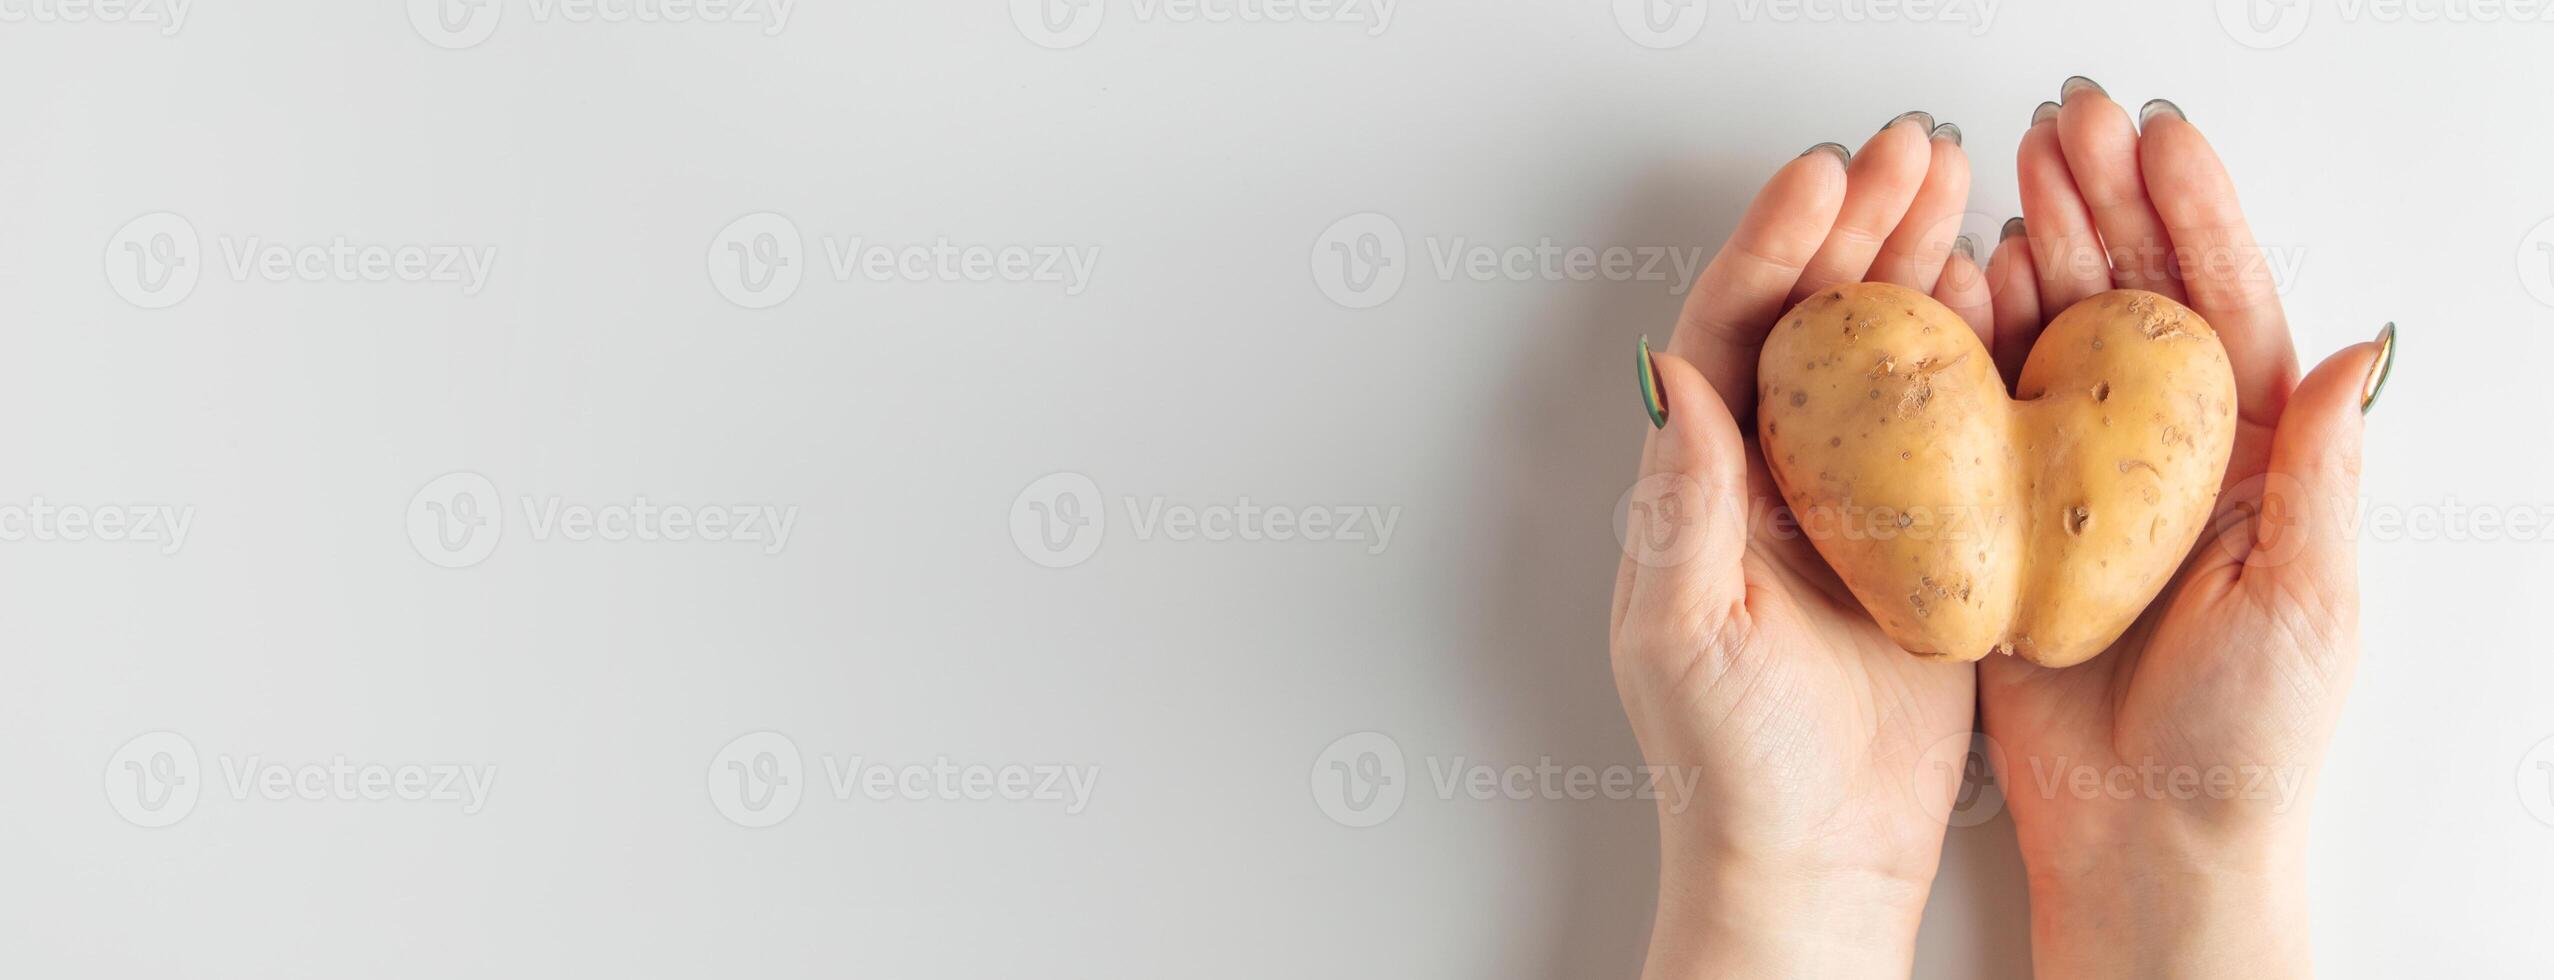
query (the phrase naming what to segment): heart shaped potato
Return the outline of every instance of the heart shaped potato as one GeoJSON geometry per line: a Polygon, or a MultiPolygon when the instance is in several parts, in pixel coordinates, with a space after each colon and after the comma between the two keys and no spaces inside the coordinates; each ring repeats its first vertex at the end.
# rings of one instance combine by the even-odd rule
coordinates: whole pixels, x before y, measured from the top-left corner
{"type": "Polygon", "coordinates": [[[1822,290],[1783,316],[1761,350],[1758,421],[1764,458],[1802,531],[1887,634],[1911,653],[1968,661],[1998,650],[2053,667],[2090,660],[2117,639],[2176,572],[2211,513],[2231,451],[2236,418],[2235,382],[2223,347],[2203,318],[2167,297],[2134,289],[2100,293],[2065,309],[2038,338],[2011,398],[1979,338],[1959,316],[1926,295],[1895,285],[1867,282],[1822,290]]]}

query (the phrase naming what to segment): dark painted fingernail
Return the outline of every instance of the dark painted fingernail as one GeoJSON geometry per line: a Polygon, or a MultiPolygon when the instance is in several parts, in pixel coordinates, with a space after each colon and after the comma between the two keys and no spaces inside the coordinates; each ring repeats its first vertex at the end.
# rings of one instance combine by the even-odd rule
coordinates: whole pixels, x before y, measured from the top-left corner
{"type": "Polygon", "coordinates": [[[1999,242],[2019,236],[2025,235],[2027,231],[2024,219],[2020,217],[2015,217],[2008,220],[2002,227],[1999,238],[1999,242]]]}
{"type": "Polygon", "coordinates": [[[1946,139],[1955,145],[1962,145],[1963,139],[1963,133],[1956,124],[1946,122],[1933,127],[1929,135],[1931,139],[1942,140],[1946,139]]]}
{"type": "Polygon", "coordinates": [[[1976,257],[1976,240],[1971,236],[1964,233],[1956,237],[1952,247],[1954,252],[1968,258],[1974,263],[1976,257]]]}
{"type": "Polygon", "coordinates": [[[1935,120],[1929,112],[1919,110],[1903,112],[1890,120],[1881,127],[1880,132],[1885,132],[1890,128],[1898,125],[1909,120],[1917,120],[1922,128],[1929,132],[1935,127],[1935,120]]]}
{"type": "Polygon", "coordinates": [[[1668,419],[1668,408],[1661,383],[1657,375],[1651,349],[1644,334],[1640,340],[1638,350],[1638,369],[1640,390],[1647,415],[1655,428],[1663,429],[1668,419]]]}
{"type": "Polygon", "coordinates": [[[2060,102],[2070,101],[2073,96],[2089,91],[2101,94],[2107,97],[2107,91],[2097,83],[2084,76],[2078,75],[2067,78],[2061,85],[2060,102]]]}
{"type": "Polygon", "coordinates": [[[2364,416],[2374,406],[2390,375],[2394,357],[2396,334],[2396,325],[2390,322],[2384,326],[2377,338],[2379,348],[2376,361],[2371,367],[2369,375],[2363,387],[2362,411],[2364,416]]]}
{"type": "Polygon", "coordinates": [[[2174,117],[2187,121],[2187,116],[2179,106],[2169,100],[2158,98],[2145,103],[2139,113],[2139,121],[2141,128],[2159,115],[2168,113],[2174,117]]]}
{"type": "Polygon", "coordinates": [[[1840,143],[1830,142],[1825,142],[1814,145],[1800,155],[1805,156],[1823,151],[1830,153],[1839,161],[1840,166],[1849,166],[1852,156],[1851,151],[1840,143]]]}
{"type": "Polygon", "coordinates": [[[2031,126],[2035,127],[2056,118],[2061,107],[2057,102],[2043,102],[2036,107],[2031,118],[2031,126]]]}

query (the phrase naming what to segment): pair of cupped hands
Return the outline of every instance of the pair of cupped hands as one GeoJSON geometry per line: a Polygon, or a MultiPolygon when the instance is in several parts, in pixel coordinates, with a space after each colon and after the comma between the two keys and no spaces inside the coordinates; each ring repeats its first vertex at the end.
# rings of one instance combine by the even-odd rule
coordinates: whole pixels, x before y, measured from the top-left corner
{"type": "Polygon", "coordinates": [[[2307,803],[2357,658],[2357,587],[2349,503],[2356,500],[2364,414],[2391,359],[2392,333],[2336,352],[2303,378],[2279,300],[2220,159],[2178,106],[2158,99],[2132,114],[2089,79],[2073,78],[2035,111],[2016,158],[2023,217],[2007,223],[1983,267],[1958,227],[1971,181],[1959,130],[1919,112],[1899,116],[1856,150],[1822,143],[1773,174],[1692,291],[1668,344],[1647,365],[1666,412],[1642,451],[1642,484],[1667,485],[1697,544],[1667,561],[1626,553],[1613,602],[1610,652],[1621,695],[1647,763],[1694,781],[1692,793],[1660,799],[1662,872],[1648,977],[1905,975],[1978,720],[2028,869],[2035,969],[2050,976],[2265,976],[2308,972],[2303,860],[2307,803]],[[2217,330],[2240,393],[2237,434],[2216,516],[2171,584],[2109,651],[2063,670],[1995,654],[1973,665],[1912,657],[1884,635],[1801,534],[1771,533],[1779,500],[1751,432],[1760,345],[1781,314],[1816,289],[1854,281],[1887,281],[1930,294],[1973,326],[2010,383],[2044,323],[2078,300],[2115,287],[2151,290],[2186,304],[2217,330]]]}

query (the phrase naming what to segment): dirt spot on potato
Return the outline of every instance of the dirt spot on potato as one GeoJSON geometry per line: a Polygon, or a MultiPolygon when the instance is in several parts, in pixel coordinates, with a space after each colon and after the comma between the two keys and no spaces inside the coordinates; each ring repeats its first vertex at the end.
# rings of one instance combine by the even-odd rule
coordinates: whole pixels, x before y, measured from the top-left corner
{"type": "Polygon", "coordinates": [[[1933,396],[1936,375],[1963,361],[1967,355],[1965,353],[1949,361],[1938,364],[1930,357],[1920,359],[1915,363],[1913,373],[1899,399],[1898,412],[1902,415],[1913,415],[1921,413],[1928,405],[1933,396]]]}
{"type": "Polygon", "coordinates": [[[1920,578],[1919,588],[1911,591],[1911,596],[1921,608],[1929,596],[1932,601],[1957,600],[1966,604],[1972,594],[1972,585],[1966,578],[1959,581],[1955,587],[1946,586],[1931,576],[1924,576],[1920,578]]]}
{"type": "Polygon", "coordinates": [[[1796,391],[1791,395],[1790,402],[1791,406],[1796,408],[1804,406],[1807,399],[1805,392],[1796,391]]]}
{"type": "Polygon", "coordinates": [[[2196,336],[2186,323],[2186,315],[2178,306],[2168,309],[2153,296],[2137,296],[2128,303],[2128,312],[2137,317],[2139,332],[2150,340],[2166,340],[2196,336]]]}

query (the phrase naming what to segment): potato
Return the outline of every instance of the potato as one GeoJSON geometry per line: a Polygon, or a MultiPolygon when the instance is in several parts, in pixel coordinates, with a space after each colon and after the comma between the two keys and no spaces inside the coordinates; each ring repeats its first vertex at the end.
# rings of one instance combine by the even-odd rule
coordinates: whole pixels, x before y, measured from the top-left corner
{"type": "Polygon", "coordinates": [[[1999,651],[2052,667],[2081,663],[2109,647],[2168,582],[2208,521],[2231,453],[2236,419],[2234,380],[2224,349],[2208,324],[2184,306],[2151,292],[2115,289],[2078,302],[2049,323],[2031,353],[2010,398],[1986,349],[1959,316],[1924,294],[1892,284],[1862,283],[1822,290],[1787,313],[1768,336],[1760,361],[1758,426],[1765,461],[1802,531],[1884,631],[1910,653],[1972,661],[1999,651]]]}

